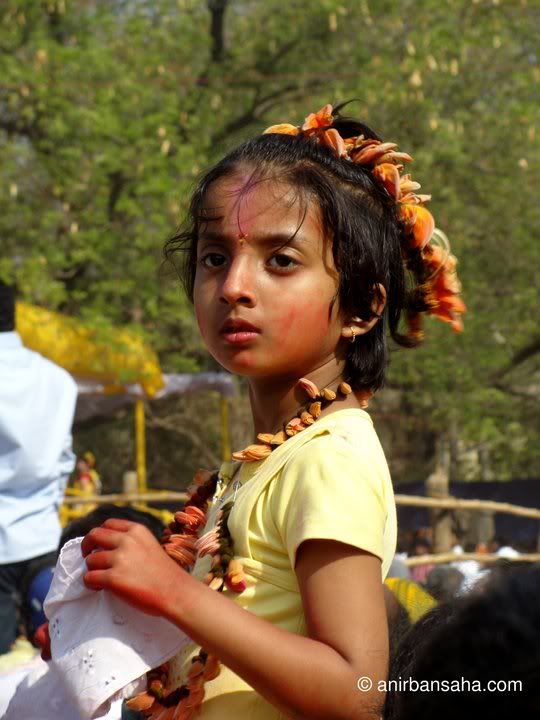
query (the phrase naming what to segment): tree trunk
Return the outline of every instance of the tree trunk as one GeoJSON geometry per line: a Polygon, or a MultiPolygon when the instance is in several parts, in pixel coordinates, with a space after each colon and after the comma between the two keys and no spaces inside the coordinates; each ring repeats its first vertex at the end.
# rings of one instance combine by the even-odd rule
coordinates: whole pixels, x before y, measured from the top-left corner
{"type": "Polygon", "coordinates": [[[223,57],[225,48],[224,31],[224,18],[228,0],[208,0],[208,6],[211,16],[212,62],[220,62],[223,57]]]}
{"type": "MultiPolygon", "coordinates": [[[[449,497],[449,469],[450,463],[448,443],[447,439],[442,434],[437,442],[436,464],[435,469],[426,480],[426,493],[427,497],[442,498],[449,497]]],[[[433,534],[433,553],[448,552],[452,548],[453,530],[453,524],[452,511],[444,509],[434,509],[429,512],[433,534]]]]}

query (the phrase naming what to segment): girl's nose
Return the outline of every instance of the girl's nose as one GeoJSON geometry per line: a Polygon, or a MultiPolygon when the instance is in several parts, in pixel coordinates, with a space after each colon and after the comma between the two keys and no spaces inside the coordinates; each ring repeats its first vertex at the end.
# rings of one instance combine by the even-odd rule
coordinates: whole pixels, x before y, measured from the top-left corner
{"type": "Polygon", "coordinates": [[[226,304],[231,305],[241,304],[252,308],[256,302],[253,273],[250,267],[248,257],[238,257],[232,261],[228,271],[224,279],[221,291],[220,301],[226,304]]]}

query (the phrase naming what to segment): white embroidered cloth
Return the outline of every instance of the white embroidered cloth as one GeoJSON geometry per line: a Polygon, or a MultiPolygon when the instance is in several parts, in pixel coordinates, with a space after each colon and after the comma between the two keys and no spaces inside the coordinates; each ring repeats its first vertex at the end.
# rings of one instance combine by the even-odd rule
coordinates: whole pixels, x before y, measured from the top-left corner
{"type": "MultiPolygon", "coordinates": [[[[0,676],[0,708],[3,704],[8,706],[5,713],[0,709],[0,717],[4,720],[87,720],[80,713],[72,699],[68,694],[60,676],[54,665],[43,661],[38,656],[32,668],[26,668],[19,676],[19,680],[15,687],[9,686],[4,675],[0,676]]],[[[122,714],[122,698],[112,702],[110,709],[103,720],[121,720],[122,714]]],[[[146,682],[141,679],[142,690],[146,682]]],[[[134,693],[140,691],[134,688],[134,693]]]]}
{"type": "Polygon", "coordinates": [[[62,550],[56,567],[51,587],[44,604],[45,613],[49,620],[52,662],[66,689],[67,694],[73,701],[83,718],[101,717],[107,713],[113,700],[130,696],[141,688],[141,679],[149,669],[154,668],[167,661],[191,641],[189,637],[175,626],[162,618],[146,615],[106,591],[95,591],[87,589],[83,581],[86,565],[81,553],[81,537],[68,542],[62,550]]]}

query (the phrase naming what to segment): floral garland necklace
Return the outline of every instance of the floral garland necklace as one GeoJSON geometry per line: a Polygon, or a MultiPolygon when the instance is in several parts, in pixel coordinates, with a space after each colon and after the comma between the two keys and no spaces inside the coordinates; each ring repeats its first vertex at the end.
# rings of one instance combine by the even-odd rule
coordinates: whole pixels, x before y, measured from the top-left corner
{"type": "MultiPolygon", "coordinates": [[[[247,585],[242,565],[234,556],[233,541],[228,526],[228,519],[241,483],[236,479],[233,485],[234,494],[232,499],[224,504],[217,512],[215,527],[199,537],[198,533],[206,525],[210,504],[221,499],[219,495],[223,481],[217,472],[198,469],[188,490],[188,500],[182,510],[175,513],[174,519],[163,532],[162,541],[165,552],[188,572],[194,566],[197,559],[208,555],[212,556],[211,567],[203,581],[213,590],[221,592],[226,588],[236,593],[243,593],[247,585]]],[[[147,690],[128,700],[127,705],[132,709],[142,712],[153,720],[193,720],[204,699],[204,683],[218,676],[221,668],[218,658],[202,649],[193,658],[186,683],[174,690],[167,688],[169,667],[167,663],[147,673],[147,690]]],[[[313,424],[325,409],[340,395],[345,397],[353,391],[347,382],[340,382],[335,392],[326,386],[321,392],[312,381],[302,377],[296,385],[308,395],[308,400],[278,433],[260,433],[256,438],[260,441],[232,454],[232,459],[243,462],[255,462],[267,457],[288,439],[313,424]]],[[[367,407],[369,398],[373,394],[368,391],[361,398],[361,407],[367,407]]]]}

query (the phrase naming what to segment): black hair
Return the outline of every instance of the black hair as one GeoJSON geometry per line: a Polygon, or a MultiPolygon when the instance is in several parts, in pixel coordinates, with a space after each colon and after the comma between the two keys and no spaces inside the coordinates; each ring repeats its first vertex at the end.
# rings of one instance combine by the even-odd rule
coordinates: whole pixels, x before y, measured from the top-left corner
{"type": "Polygon", "coordinates": [[[92,529],[101,525],[107,520],[111,518],[115,518],[128,520],[142,524],[148,528],[158,540],[161,538],[162,532],[165,526],[159,518],[150,513],[127,506],[118,506],[110,503],[101,505],[89,513],[70,522],[64,529],[62,533],[58,549],[58,553],[68,540],[86,535],[92,529]]]}
{"type": "MultiPolygon", "coordinates": [[[[309,199],[315,199],[320,209],[324,228],[331,240],[334,261],[340,277],[338,291],[329,308],[329,315],[338,297],[342,313],[368,320],[373,317],[372,302],[380,299],[379,283],[385,288],[387,296],[382,317],[368,333],[359,337],[348,347],[344,376],[354,390],[378,390],[384,383],[388,359],[387,327],[392,338],[400,345],[410,347],[419,343],[409,336],[400,334],[398,328],[403,310],[414,310],[414,290],[408,292],[402,250],[403,229],[399,221],[396,202],[368,170],[359,165],[337,157],[330,149],[300,136],[270,133],[254,137],[230,152],[202,176],[191,199],[187,226],[168,241],[164,251],[166,260],[173,261],[178,252],[184,253],[184,262],[177,268],[186,293],[192,303],[197,261],[197,242],[200,227],[211,219],[203,206],[211,184],[245,166],[253,170],[250,183],[271,179],[288,183],[297,190],[305,212],[309,199]]],[[[360,121],[335,115],[332,126],[344,138],[362,135],[367,138],[381,139],[374,131],[360,121]]]]}
{"type": "Polygon", "coordinates": [[[438,566],[431,570],[427,576],[425,583],[425,587],[430,594],[439,602],[450,602],[458,595],[464,579],[463,573],[456,567],[446,565],[444,566],[438,566]]]}
{"type": "Polygon", "coordinates": [[[540,565],[512,571],[490,583],[480,592],[436,608],[421,619],[404,638],[390,670],[390,679],[395,681],[387,695],[383,720],[453,720],[457,717],[479,717],[488,716],[494,720],[505,720],[509,717],[537,718],[540,712],[540,565]],[[431,691],[411,691],[411,683],[400,688],[398,683],[409,679],[430,684],[431,691]],[[443,680],[455,687],[463,687],[462,691],[444,692],[443,680]],[[489,681],[501,684],[488,687],[489,681]],[[518,685],[507,685],[512,680],[518,685]]]}
{"type": "Polygon", "coordinates": [[[5,284],[4,282],[0,280],[0,332],[12,332],[15,328],[15,291],[13,286],[5,284]]]}

